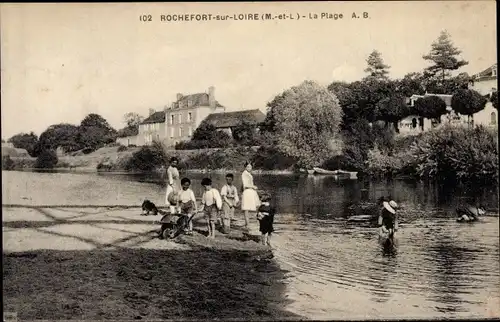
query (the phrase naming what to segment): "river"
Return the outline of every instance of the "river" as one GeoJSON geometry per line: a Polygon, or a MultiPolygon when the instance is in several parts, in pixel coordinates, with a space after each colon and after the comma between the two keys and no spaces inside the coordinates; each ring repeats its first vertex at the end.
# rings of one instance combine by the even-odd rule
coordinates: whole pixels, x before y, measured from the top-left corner
{"type": "MultiPolygon", "coordinates": [[[[338,181],[331,177],[283,175],[254,175],[255,185],[271,192],[278,211],[275,221],[276,234],[273,238],[276,259],[287,272],[288,297],[293,300],[288,309],[305,317],[316,319],[389,318],[485,318],[499,315],[500,284],[498,194],[498,187],[462,188],[441,187],[415,182],[394,181],[386,182],[338,181]],[[375,202],[379,197],[389,195],[401,205],[397,252],[387,253],[380,249],[376,237],[376,229],[364,224],[346,220],[348,206],[362,202],[375,202]],[[458,204],[472,198],[479,200],[490,212],[482,221],[474,224],[455,223],[453,210],[458,204]]],[[[161,180],[146,176],[54,173],[2,172],[3,203],[42,204],[90,204],[97,205],[140,204],[146,197],[161,205],[164,198],[164,186],[161,180]]],[[[190,174],[196,196],[202,196],[200,182],[205,174],[190,174]]],[[[224,181],[224,175],[210,174],[215,186],[220,188],[224,181]]],[[[236,186],[240,185],[239,175],[236,175],[236,186]]]]}

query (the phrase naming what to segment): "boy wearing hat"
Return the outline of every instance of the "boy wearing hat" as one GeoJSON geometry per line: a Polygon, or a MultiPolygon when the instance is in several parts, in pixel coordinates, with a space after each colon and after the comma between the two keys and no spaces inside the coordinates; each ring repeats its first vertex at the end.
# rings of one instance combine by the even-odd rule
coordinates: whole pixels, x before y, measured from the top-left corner
{"type": "Polygon", "coordinates": [[[384,201],[383,204],[383,208],[379,217],[378,221],[378,225],[380,228],[380,236],[386,236],[386,238],[393,237],[394,233],[398,229],[398,225],[396,213],[396,210],[398,207],[397,203],[393,200],[389,201],[390,202],[384,201]]]}

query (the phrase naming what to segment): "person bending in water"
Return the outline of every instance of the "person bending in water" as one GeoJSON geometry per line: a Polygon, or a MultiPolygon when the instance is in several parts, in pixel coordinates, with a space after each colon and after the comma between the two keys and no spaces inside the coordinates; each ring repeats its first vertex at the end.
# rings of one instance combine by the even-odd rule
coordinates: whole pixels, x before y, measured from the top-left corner
{"type": "Polygon", "coordinates": [[[398,207],[397,203],[392,200],[388,202],[383,200],[383,208],[380,214],[378,222],[378,226],[380,227],[379,236],[385,238],[393,238],[394,232],[398,230],[398,223],[396,214],[396,210],[398,207]]]}
{"type": "Polygon", "coordinates": [[[478,221],[480,216],[484,215],[486,212],[484,207],[482,206],[460,205],[456,210],[457,217],[457,221],[460,222],[464,221],[467,222],[478,221]]]}

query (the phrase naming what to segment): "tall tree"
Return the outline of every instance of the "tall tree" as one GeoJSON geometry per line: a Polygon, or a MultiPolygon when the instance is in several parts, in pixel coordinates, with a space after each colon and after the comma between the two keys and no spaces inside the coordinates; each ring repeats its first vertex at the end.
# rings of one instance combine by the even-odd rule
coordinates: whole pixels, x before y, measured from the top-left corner
{"type": "Polygon", "coordinates": [[[38,136],[36,135],[32,132],[28,133],[30,134],[24,133],[22,133],[15,135],[8,140],[8,142],[12,143],[15,148],[19,148],[24,149],[32,156],[35,156],[36,152],[36,147],[38,143],[38,136]]]}
{"type": "Polygon", "coordinates": [[[79,128],[77,140],[80,145],[93,151],[98,149],[104,146],[104,145],[115,141],[117,133],[102,116],[93,113],[86,116],[82,121],[79,128]]]}
{"type": "Polygon", "coordinates": [[[76,151],[82,148],[77,141],[77,137],[79,132],[79,127],[71,124],[63,123],[50,126],[40,135],[37,147],[35,153],[37,155],[44,150],[55,150],[60,146],[65,152],[76,151]]]}
{"type": "Polygon", "coordinates": [[[387,80],[389,72],[388,70],[390,66],[385,64],[383,60],[380,52],[374,50],[368,57],[366,61],[369,66],[363,71],[367,72],[369,77],[379,80],[387,80]]]}
{"type": "Polygon", "coordinates": [[[487,102],[487,99],[477,92],[473,90],[465,89],[459,89],[452,97],[451,105],[453,110],[460,114],[468,116],[469,125],[473,125],[473,114],[474,114],[484,109],[487,102]]]}
{"type": "Polygon", "coordinates": [[[342,111],[338,99],[330,91],[314,82],[306,81],[285,91],[270,103],[274,120],[274,143],[281,152],[298,159],[298,166],[307,167],[321,164],[338,151],[332,151],[331,140],[339,137],[339,128],[342,117],[342,111]]]}
{"type": "Polygon", "coordinates": [[[442,31],[437,40],[432,43],[430,52],[422,58],[432,62],[432,65],[425,69],[425,73],[430,77],[438,77],[443,82],[449,76],[451,71],[456,70],[468,64],[468,62],[457,57],[462,53],[459,49],[455,47],[447,31],[442,31]]]}
{"type": "Polygon", "coordinates": [[[396,92],[400,95],[406,97],[410,97],[415,94],[416,95],[422,95],[425,93],[424,80],[424,76],[420,73],[408,73],[401,79],[395,80],[396,86],[396,92]]]}

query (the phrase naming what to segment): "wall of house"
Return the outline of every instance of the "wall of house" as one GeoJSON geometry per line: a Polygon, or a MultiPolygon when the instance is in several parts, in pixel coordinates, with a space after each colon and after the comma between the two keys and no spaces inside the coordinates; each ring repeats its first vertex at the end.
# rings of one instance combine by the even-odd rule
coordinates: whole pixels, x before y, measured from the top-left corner
{"type": "Polygon", "coordinates": [[[497,89],[497,80],[496,78],[494,79],[486,80],[476,81],[472,87],[472,89],[473,89],[483,95],[485,95],[491,93],[493,88],[497,89]]]}
{"type": "Polygon", "coordinates": [[[433,124],[431,119],[420,117],[416,115],[412,115],[405,118],[398,123],[398,127],[401,135],[415,135],[424,132],[436,126],[433,124]]]}
{"type": "Polygon", "coordinates": [[[139,144],[139,136],[130,136],[126,137],[117,138],[115,143],[126,146],[134,145],[138,146],[145,145],[143,144],[139,144]]]}
{"type": "Polygon", "coordinates": [[[485,107],[484,109],[473,115],[473,121],[475,125],[482,125],[488,127],[493,127],[497,128],[498,126],[498,113],[497,109],[494,108],[491,102],[488,102],[485,107]]]}
{"type": "Polygon", "coordinates": [[[137,134],[136,145],[140,146],[145,145],[151,145],[154,140],[159,141],[165,141],[165,123],[151,123],[149,124],[143,124],[139,125],[138,136],[137,134]]]}

